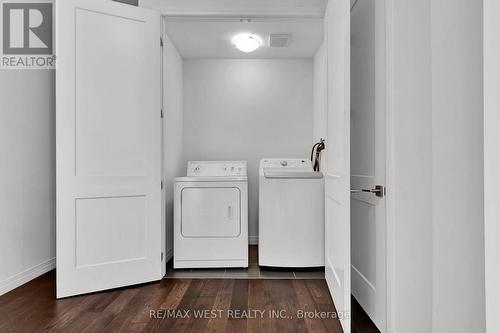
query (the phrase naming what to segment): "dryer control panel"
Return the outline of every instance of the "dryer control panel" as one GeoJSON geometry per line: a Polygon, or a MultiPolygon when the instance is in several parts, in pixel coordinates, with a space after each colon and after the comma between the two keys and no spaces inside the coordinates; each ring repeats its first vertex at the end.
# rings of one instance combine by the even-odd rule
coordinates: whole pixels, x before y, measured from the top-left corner
{"type": "Polygon", "coordinates": [[[187,169],[187,177],[232,177],[247,176],[247,161],[189,161],[187,169]]]}

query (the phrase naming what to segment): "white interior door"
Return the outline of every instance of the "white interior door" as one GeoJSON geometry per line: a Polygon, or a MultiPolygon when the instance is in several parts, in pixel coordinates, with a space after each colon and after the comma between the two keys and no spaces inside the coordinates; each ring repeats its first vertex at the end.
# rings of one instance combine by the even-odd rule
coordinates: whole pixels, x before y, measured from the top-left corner
{"type": "Polygon", "coordinates": [[[386,268],[386,200],[371,193],[355,191],[365,189],[374,189],[376,185],[385,185],[386,166],[385,105],[385,40],[384,1],[358,0],[351,11],[351,187],[354,191],[351,195],[351,269],[352,294],[377,326],[381,332],[386,332],[386,297],[387,293],[386,268]]]}
{"type": "Polygon", "coordinates": [[[344,318],[341,323],[345,332],[350,332],[351,290],[350,232],[350,87],[350,0],[329,0],[326,16],[327,67],[328,85],[327,97],[328,101],[327,122],[327,163],[325,181],[325,267],[326,279],[337,310],[344,318]]]}
{"type": "Polygon", "coordinates": [[[160,53],[160,14],[151,11],[110,1],[94,0],[64,0],[56,2],[57,28],[57,161],[57,298],[161,279],[161,184],[160,53]]]}

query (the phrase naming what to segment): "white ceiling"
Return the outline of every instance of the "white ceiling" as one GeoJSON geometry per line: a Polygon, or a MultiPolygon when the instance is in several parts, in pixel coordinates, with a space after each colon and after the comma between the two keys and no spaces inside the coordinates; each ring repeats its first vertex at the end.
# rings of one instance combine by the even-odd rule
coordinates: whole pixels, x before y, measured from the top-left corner
{"type": "Polygon", "coordinates": [[[249,22],[242,22],[238,20],[176,19],[166,17],[165,26],[168,38],[176,47],[183,58],[302,58],[309,58],[314,56],[323,39],[323,21],[319,19],[268,19],[249,22]],[[253,33],[261,36],[264,46],[251,53],[244,53],[236,49],[232,44],[232,38],[236,35],[244,32],[253,33]],[[268,48],[268,38],[271,33],[284,33],[292,35],[289,46],[281,48],[268,48]]]}

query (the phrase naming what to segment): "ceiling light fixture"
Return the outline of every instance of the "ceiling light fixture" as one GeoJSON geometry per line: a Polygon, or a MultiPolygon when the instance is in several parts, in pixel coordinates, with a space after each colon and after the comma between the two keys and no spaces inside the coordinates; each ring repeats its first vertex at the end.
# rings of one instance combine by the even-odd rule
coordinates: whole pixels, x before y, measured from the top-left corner
{"type": "Polygon", "coordinates": [[[258,36],[254,34],[248,33],[241,33],[243,34],[236,35],[233,39],[232,41],[234,46],[239,50],[243,52],[248,53],[252,52],[259,48],[262,44],[262,39],[258,36]]]}

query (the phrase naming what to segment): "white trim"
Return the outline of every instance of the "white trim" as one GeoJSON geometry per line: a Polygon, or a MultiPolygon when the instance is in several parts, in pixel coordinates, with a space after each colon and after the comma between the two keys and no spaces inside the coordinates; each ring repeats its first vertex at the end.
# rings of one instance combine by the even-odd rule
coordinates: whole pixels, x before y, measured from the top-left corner
{"type": "Polygon", "coordinates": [[[179,5],[151,3],[153,1],[143,0],[139,0],[139,7],[149,8],[158,11],[164,16],[173,16],[180,17],[184,16],[193,17],[217,17],[256,18],[323,18],[325,13],[325,9],[318,6],[297,6],[293,7],[280,5],[276,6],[261,6],[257,5],[233,6],[220,6],[207,5],[201,6],[179,5]]]}
{"type": "Polygon", "coordinates": [[[258,245],[259,243],[259,236],[250,236],[249,235],[248,240],[249,245],[258,245]]]}
{"type": "Polygon", "coordinates": [[[500,184],[500,158],[498,154],[498,148],[500,141],[500,136],[498,129],[500,122],[500,99],[498,95],[498,86],[500,82],[500,44],[498,38],[500,7],[498,0],[484,0],[484,110],[484,204],[485,266],[485,307],[486,333],[500,332],[500,319],[498,315],[500,308],[500,223],[500,197],[498,191],[500,184]]]}
{"type": "MultiPolygon", "coordinates": [[[[211,16],[199,16],[187,14],[185,15],[173,15],[163,14],[161,18],[168,20],[168,22],[241,22],[241,16],[229,16],[225,15],[211,16]]],[[[322,17],[305,17],[275,16],[271,17],[267,16],[256,16],[251,18],[251,22],[284,22],[288,23],[293,22],[293,23],[298,22],[298,23],[307,22],[321,22],[325,19],[322,17]]]]}
{"type": "Polygon", "coordinates": [[[334,293],[333,295],[332,291],[334,288],[334,284],[337,284],[337,286],[340,286],[340,281],[338,276],[333,267],[330,260],[327,260],[327,264],[325,266],[325,278],[328,288],[329,293],[332,299],[334,304],[335,304],[334,293]]]}
{"type": "MultiPolygon", "coordinates": [[[[332,278],[333,276],[333,281],[329,281],[332,283],[335,282],[339,288],[340,287],[342,286],[340,280],[339,275],[338,275],[336,270],[334,266],[329,259],[327,261],[329,269],[330,268],[332,269],[328,271],[332,272],[331,273],[332,278]]],[[[333,298],[333,295],[332,296],[333,298]]]]}
{"type": "Polygon", "coordinates": [[[26,270],[4,280],[0,282],[0,296],[22,285],[55,268],[56,264],[56,257],[48,260],[32,267],[26,270]]]}
{"type": "Polygon", "coordinates": [[[386,186],[387,190],[386,199],[386,276],[387,287],[386,289],[387,295],[386,299],[387,303],[387,313],[386,328],[387,332],[396,332],[395,321],[394,287],[395,277],[395,200],[396,196],[394,182],[394,126],[393,93],[394,89],[393,68],[394,63],[393,60],[393,14],[394,0],[385,0],[386,47],[386,150],[386,186]]]}
{"type": "Polygon", "coordinates": [[[302,19],[300,18],[309,19],[322,19],[324,15],[321,11],[311,10],[310,11],[296,12],[292,11],[288,12],[278,13],[269,12],[265,10],[241,11],[192,11],[181,9],[177,10],[159,10],[163,17],[177,17],[200,18],[206,18],[210,17],[221,18],[249,18],[253,20],[266,19],[302,19]]]}
{"type": "Polygon", "coordinates": [[[376,287],[369,281],[367,277],[362,274],[352,263],[351,266],[351,276],[354,275],[356,275],[374,292],[376,292],[376,287]],[[353,273],[355,274],[352,274],[353,273]]]}
{"type": "Polygon", "coordinates": [[[163,18],[161,19],[159,36],[161,45],[160,50],[161,55],[160,58],[160,69],[161,73],[160,86],[161,113],[159,119],[161,123],[161,176],[161,181],[163,185],[161,191],[161,249],[165,255],[161,263],[161,275],[165,276],[167,272],[166,265],[169,259],[167,252],[167,227],[166,218],[167,220],[166,211],[167,199],[166,192],[167,188],[166,183],[167,178],[164,161],[165,149],[164,141],[165,133],[165,114],[166,106],[164,92],[165,83],[164,80],[166,73],[164,61],[164,45],[166,38],[163,18]]]}

